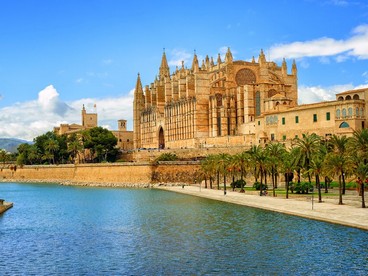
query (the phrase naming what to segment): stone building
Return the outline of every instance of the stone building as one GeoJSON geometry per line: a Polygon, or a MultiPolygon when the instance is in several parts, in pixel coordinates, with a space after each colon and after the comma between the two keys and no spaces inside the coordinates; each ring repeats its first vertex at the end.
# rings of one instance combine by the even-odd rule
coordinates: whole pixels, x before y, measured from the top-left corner
{"type": "Polygon", "coordinates": [[[303,105],[298,105],[297,67],[294,60],[289,73],[286,60],[279,67],[275,62],[267,61],[262,49],[256,62],[254,58],[250,61],[234,60],[229,48],[223,61],[219,54],[216,62],[207,56],[200,65],[195,53],[190,68],[185,68],[184,63],[171,74],[164,51],[157,78],[150,85],[142,86],[139,73],[137,79],[133,103],[134,148],[193,148],[246,146],[264,144],[270,141],[290,142],[300,134],[313,132],[323,137],[327,137],[333,134],[352,135],[353,131],[365,127],[366,114],[365,103],[368,98],[368,89],[353,90],[337,94],[335,101],[303,105]]]}
{"type": "Polygon", "coordinates": [[[97,121],[97,113],[87,113],[84,104],[81,113],[81,118],[82,124],[62,124],[61,123],[59,127],[54,127],[54,132],[59,135],[76,133],[77,132],[98,126],[97,121]]]}
{"type": "MultiPolygon", "coordinates": [[[[81,113],[81,118],[82,124],[62,124],[58,127],[54,127],[54,132],[59,135],[64,135],[62,134],[68,135],[82,131],[88,129],[93,128],[98,126],[97,114],[96,112],[92,113],[87,113],[84,104],[81,113]]],[[[127,120],[118,120],[118,130],[112,130],[113,135],[117,138],[117,147],[122,150],[129,150],[133,149],[133,131],[128,131],[126,127],[127,120]]]]}

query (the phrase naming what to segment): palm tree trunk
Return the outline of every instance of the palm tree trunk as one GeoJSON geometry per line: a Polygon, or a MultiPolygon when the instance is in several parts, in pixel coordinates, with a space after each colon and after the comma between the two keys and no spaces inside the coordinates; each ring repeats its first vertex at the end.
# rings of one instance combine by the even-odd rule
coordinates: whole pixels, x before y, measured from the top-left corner
{"type": "Polygon", "coordinates": [[[261,169],[260,180],[260,196],[262,196],[262,191],[263,189],[262,190],[263,186],[262,188],[263,177],[263,173],[261,169]]]}
{"type": "MultiPolygon", "coordinates": [[[[317,189],[318,193],[318,202],[321,203],[322,201],[321,190],[320,179],[319,174],[316,174],[315,177],[315,185],[317,189]]],[[[314,189],[313,187],[313,191],[314,193],[314,189]]]]}
{"type": "Polygon", "coordinates": [[[363,186],[365,186],[364,181],[362,181],[361,186],[361,190],[362,204],[362,208],[366,208],[365,203],[364,191],[365,187],[363,186]]]}
{"type": "Polygon", "coordinates": [[[341,179],[342,175],[340,175],[339,178],[339,203],[337,204],[342,205],[343,205],[342,196],[342,183],[341,179]]]}
{"type": "Polygon", "coordinates": [[[217,189],[220,190],[220,174],[218,170],[217,175],[217,189]]]}
{"type": "Polygon", "coordinates": [[[326,175],[325,177],[325,193],[328,193],[328,185],[329,179],[326,175]]]}
{"type": "Polygon", "coordinates": [[[275,191],[276,174],[275,173],[274,168],[272,168],[272,179],[273,193],[273,197],[274,197],[276,196],[275,191]]]}
{"type": "Polygon", "coordinates": [[[211,175],[210,178],[210,189],[213,189],[213,179],[211,175]]]}
{"type": "Polygon", "coordinates": [[[226,189],[226,174],[224,174],[224,194],[225,196],[227,192],[226,189]]]}
{"type": "Polygon", "coordinates": [[[342,194],[346,195],[345,194],[346,187],[345,178],[345,174],[346,173],[342,172],[342,183],[343,185],[342,190],[342,194]]]}
{"type": "Polygon", "coordinates": [[[203,188],[207,189],[207,177],[205,177],[204,181],[205,179],[205,187],[203,188]]]}
{"type": "Polygon", "coordinates": [[[287,177],[286,182],[286,199],[290,198],[289,197],[289,177],[287,177]]]}

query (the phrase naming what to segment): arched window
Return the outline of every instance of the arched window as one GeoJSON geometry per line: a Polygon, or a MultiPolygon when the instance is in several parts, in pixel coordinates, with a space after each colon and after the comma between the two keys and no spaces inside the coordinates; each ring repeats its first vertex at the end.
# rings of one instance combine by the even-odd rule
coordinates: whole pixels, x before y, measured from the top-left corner
{"type": "Polygon", "coordinates": [[[343,101],[344,100],[342,96],[339,96],[338,99],[338,101],[343,101]]]}
{"type": "Polygon", "coordinates": [[[345,100],[351,100],[351,96],[349,95],[347,96],[346,96],[345,100]]]}
{"type": "Polygon", "coordinates": [[[337,108],[336,113],[336,118],[340,118],[340,113],[341,113],[339,108],[338,110],[337,108]]]}
{"type": "Polygon", "coordinates": [[[348,128],[349,126],[350,125],[346,122],[342,122],[339,127],[340,128],[348,128]]]}
{"type": "Polygon", "coordinates": [[[258,90],[255,94],[255,102],[256,112],[256,116],[260,116],[261,112],[260,99],[260,93],[258,90]]]}
{"type": "Polygon", "coordinates": [[[356,93],[353,97],[354,100],[359,100],[359,95],[357,94],[356,93]]]}
{"type": "Polygon", "coordinates": [[[351,117],[353,112],[351,107],[349,107],[348,110],[348,116],[351,117]]]}
{"type": "Polygon", "coordinates": [[[358,117],[359,117],[359,109],[360,108],[356,107],[355,116],[358,117]]]}
{"type": "Polygon", "coordinates": [[[344,107],[342,110],[342,117],[345,118],[346,116],[346,110],[344,107]]]}

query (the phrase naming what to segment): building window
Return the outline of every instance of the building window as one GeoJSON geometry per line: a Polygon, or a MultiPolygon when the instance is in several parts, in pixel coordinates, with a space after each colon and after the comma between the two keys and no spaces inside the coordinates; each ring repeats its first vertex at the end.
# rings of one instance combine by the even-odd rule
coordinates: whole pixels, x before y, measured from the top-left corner
{"type": "Polygon", "coordinates": [[[260,121],[258,121],[258,125],[260,125],[260,121]]]}
{"type": "Polygon", "coordinates": [[[317,114],[313,114],[313,122],[317,122],[317,114]]]}
{"type": "Polygon", "coordinates": [[[283,135],[282,138],[284,142],[286,139],[286,135],[283,135]]]}
{"type": "Polygon", "coordinates": [[[282,117],[282,125],[285,125],[285,117],[282,117]]]}
{"type": "Polygon", "coordinates": [[[352,115],[353,111],[351,107],[349,107],[348,110],[348,116],[351,117],[352,117],[352,115]]]}
{"type": "Polygon", "coordinates": [[[274,141],[274,137],[275,138],[273,133],[272,135],[271,133],[271,141],[274,141]]]}
{"type": "Polygon", "coordinates": [[[297,116],[295,116],[295,123],[299,123],[299,117],[297,116]]]}
{"type": "Polygon", "coordinates": [[[336,112],[336,118],[339,119],[340,117],[340,109],[337,109],[336,112]]]}
{"type": "Polygon", "coordinates": [[[261,112],[261,106],[260,93],[258,90],[255,95],[255,102],[256,112],[256,116],[260,116],[261,112]]]}
{"type": "Polygon", "coordinates": [[[346,118],[346,109],[344,109],[346,108],[342,109],[342,117],[345,118],[346,118]]]}
{"type": "Polygon", "coordinates": [[[349,126],[349,124],[345,122],[342,122],[339,127],[340,128],[348,128],[349,126]]]}
{"type": "Polygon", "coordinates": [[[326,120],[329,121],[330,119],[330,112],[327,112],[326,115],[326,120]]]}
{"type": "Polygon", "coordinates": [[[295,135],[296,140],[298,137],[298,135],[295,135]]]}

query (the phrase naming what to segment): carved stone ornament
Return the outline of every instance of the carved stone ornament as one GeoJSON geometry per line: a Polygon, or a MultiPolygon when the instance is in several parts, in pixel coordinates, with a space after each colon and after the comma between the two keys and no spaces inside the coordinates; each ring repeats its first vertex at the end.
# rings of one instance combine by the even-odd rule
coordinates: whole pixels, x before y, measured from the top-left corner
{"type": "Polygon", "coordinates": [[[236,75],[236,82],[238,86],[243,86],[243,85],[256,83],[256,77],[253,71],[249,69],[245,68],[238,71],[236,75]]]}

